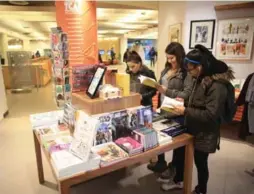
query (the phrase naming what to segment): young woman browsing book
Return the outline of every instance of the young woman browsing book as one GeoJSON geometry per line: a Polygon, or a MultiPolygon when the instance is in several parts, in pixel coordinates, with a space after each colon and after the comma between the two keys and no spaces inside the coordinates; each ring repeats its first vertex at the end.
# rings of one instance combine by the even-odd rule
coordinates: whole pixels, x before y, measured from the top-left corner
{"type": "Polygon", "coordinates": [[[146,106],[152,106],[152,98],[156,93],[156,89],[145,85],[141,84],[140,79],[140,75],[145,76],[153,79],[156,80],[154,72],[144,65],[143,66],[142,60],[138,53],[135,51],[131,51],[127,59],[127,64],[129,69],[128,73],[130,74],[130,90],[133,92],[140,93],[142,97],[141,101],[141,105],[146,106]]]}
{"type": "MultiPolygon", "coordinates": [[[[167,60],[164,70],[161,72],[161,76],[159,82],[162,85],[157,85],[157,90],[160,92],[159,97],[159,103],[158,101],[159,108],[163,101],[165,96],[172,98],[180,98],[184,100],[186,105],[192,90],[193,84],[192,78],[183,67],[184,67],[184,63],[185,53],[183,46],[179,43],[173,42],[167,46],[165,51],[167,60]]],[[[152,163],[148,165],[148,169],[149,169],[155,172],[162,173],[158,181],[166,181],[175,174],[175,166],[183,161],[176,161],[174,156],[178,152],[182,150],[181,148],[174,150],[172,162],[167,165],[165,158],[165,153],[158,156],[158,163],[152,163]]]]}
{"type": "MultiPolygon", "coordinates": [[[[188,103],[187,107],[179,106],[181,107],[175,107],[176,112],[185,116],[185,124],[189,133],[194,136],[194,160],[197,168],[198,180],[198,184],[192,194],[207,194],[207,185],[209,176],[208,163],[208,157],[210,153],[214,153],[219,146],[220,132],[220,124],[228,119],[228,115],[234,115],[234,97],[235,99],[234,88],[230,82],[234,77],[232,70],[223,62],[216,59],[208,49],[201,45],[196,45],[194,50],[190,51],[185,58],[186,62],[186,67],[189,73],[194,77],[195,81],[194,87],[188,103]]],[[[183,163],[177,166],[176,170],[176,174],[170,182],[162,185],[162,190],[167,190],[179,188],[182,188],[183,184],[184,167],[183,163]]],[[[175,156],[177,161],[184,161],[185,157],[184,151],[175,156]]]]}

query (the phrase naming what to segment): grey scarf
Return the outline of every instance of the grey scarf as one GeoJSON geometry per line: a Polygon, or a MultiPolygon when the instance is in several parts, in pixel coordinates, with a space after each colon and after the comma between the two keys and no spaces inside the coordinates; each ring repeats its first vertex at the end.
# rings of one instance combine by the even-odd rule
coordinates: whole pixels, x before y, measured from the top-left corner
{"type": "Polygon", "coordinates": [[[249,131],[250,133],[254,133],[254,75],[253,75],[249,83],[247,91],[246,97],[245,99],[247,103],[248,101],[248,115],[249,131]]]}

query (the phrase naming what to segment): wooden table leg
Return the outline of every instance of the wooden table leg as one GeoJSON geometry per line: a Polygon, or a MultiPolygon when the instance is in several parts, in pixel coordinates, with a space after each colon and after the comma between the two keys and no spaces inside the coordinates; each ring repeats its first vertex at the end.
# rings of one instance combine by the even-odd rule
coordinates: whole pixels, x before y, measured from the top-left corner
{"type": "Polygon", "coordinates": [[[64,182],[59,182],[58,186],[59,188],[59,194],[70,194],[70,186],[64,182]]]}
{"type": "Polygon", "coordinates": [[[193,143],[188,143],[190,144],[186,145],[185,152],[185,168],[184,175],[184,194],[191,194],[192,190],[192,178],[193,164],[194,150],[193,143]]]}
{"type": "Polygon", "coordinates": [[[37,167],[39,182],[40,184],[44,184],[45,180],[44,179],[44,174],[42,161],[42,157],[40,144],[36,136],[35,132],[33,132],[34,142],[35,147],[35,151],[36,157],[37,167]]]}

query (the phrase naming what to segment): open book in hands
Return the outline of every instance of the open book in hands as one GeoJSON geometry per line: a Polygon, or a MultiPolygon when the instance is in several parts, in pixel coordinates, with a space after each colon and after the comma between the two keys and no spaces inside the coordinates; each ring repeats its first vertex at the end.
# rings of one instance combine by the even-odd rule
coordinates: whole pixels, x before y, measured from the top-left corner
{"type": "Polygon", "coordinates": [[[145,76],[141,75],[140,74],[139,79],[141,83],[141,84],[154,88],[159,85],[155,79],[145,76]]]}
{"type": "Polygon", "coordinates": [[[174,110],[176,106],[184,106],[184,100],[180,98],[175,98],[175,99],[167,97],[168,96],[165,96],[161,106],[161,109],[171,113],[179,115],[177,114],[180,114],[175,111],[174,110]]]}

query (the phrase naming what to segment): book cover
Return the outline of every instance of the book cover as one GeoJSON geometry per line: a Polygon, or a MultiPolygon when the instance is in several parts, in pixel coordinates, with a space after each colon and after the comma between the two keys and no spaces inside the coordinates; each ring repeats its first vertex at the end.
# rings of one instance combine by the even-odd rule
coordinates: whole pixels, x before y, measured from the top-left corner
{"type": "Polygon", "coordinates": [[[149,128],[152,128],[153,118],[153,114],[151,106],[146,106],[148,107],[144,107],[140,109],[138,109],[138,117],[140,126],[145,126],[149,128]]]}
{"type": "Polygon", "coordinates": [[[122,148],[129,153],[130,153],[136,150],[141,150],[143,147],[143,145],[134,139],[130,137],[122,137],[124,138],[120,138],[115,141],[115,143],[121,147],[122,148]]]}
{"type": "Polygon", "coordinates": [[[130,136],[131,135],[131,131],[128,127],[128,117],[127,110],[121,110],[123,111],[114,112],[112,118],[112,127],[113,125],[112,133],[113,141],[114,141],[119,138],[122,137],[130,136]]]}
{"type": "Polygon", "coordinates": [[[70,146],[71,140],[72,142],[72,137],[67,135],[62,135],[64,136],[57,137],[56,139],[52,140],[44,140],[44,139],[42,140],[43,144],[43,145],[50,153],[62,150],[68,150],[70,146]]]}
{"type": "Polygon", "coordinates": [[[145,107],[141,106],[139,106],[137,107],[125,109],[127,110],[128,118],[128,127],[131,129],[135,129],[144,125],[144,123],[142,113],[142,109],[145,107]]]}
{"type": "Polygon", "coordinates": [[[174,107],[177,106],[184,106],[184,104],[183,100],[179,99],[175,99],[171,98],[165,96],[161,106],[161,109],[166,110],[164,111],[175,113],[174,111],[174,107]]]}
{"type": "Polygon", "coordinates": [[[112,120],[113,114],[109,113],[105,113],[105,114],[96,115],[93,117],[98,118],[99,122],[97,129],[95,143],[95,145],[99,145],[105,143],[113,141],[112,132],[113,128],[112,124],[112,120]]]}
{"type": "Polygon", "coordinates": [[[102,167],[108,164],[108,165],[121,160],[126,159],[124,158],[128,157],[128,154],[114,143],[115,142],[110,142],[108,143],[99,145],[92,148],[92,152],[93,152],[101,156],[102,167]]]}
{"type": "Polygon", "coordinates": [[[63,113],[65,113],[61,110],[57,111],[54,111],[42,113],[39,113],[30,115],[30,122],[32,126],[33,129],[36,129],[36,127],[46,126],[54,124],[57,124],[63,120],[63,113]]]}
{"type": "Polygon", "coordinates": [[[159,85],[155,79],[141,75],[139,77],[140,82],[144,85],[154,88],[156,88],[157,85],[159,85]]]}
{"type": "Polygon", "coordinates": [[[96,133],[97,125],[98,127],[99,120],[95,119],[96,118],[91,117],[79,109],[76,113],[76,118],[75,129],[74,133],[73,140],[71,143],[70,151],[75,155],[80,158],[84,161],[88,160],[91,148],[93,145],[96,133]]]}

